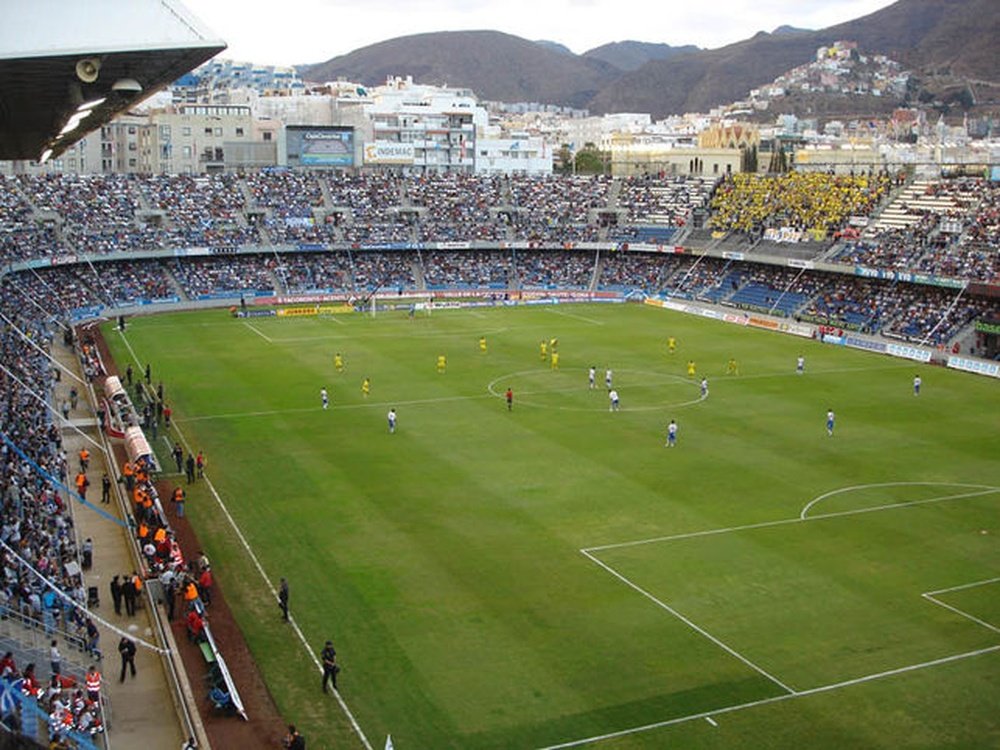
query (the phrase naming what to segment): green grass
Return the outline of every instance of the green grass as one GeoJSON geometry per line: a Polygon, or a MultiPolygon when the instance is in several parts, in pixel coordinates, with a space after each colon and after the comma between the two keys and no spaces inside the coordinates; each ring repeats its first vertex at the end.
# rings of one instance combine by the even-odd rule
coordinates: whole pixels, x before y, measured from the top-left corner
{"type": "MultiPolygon", "coordinates": [[[[376,748],[391,731],[396,748],[536,748],[712,712],[716,727],[701,717],[605,739],[597,747],[995,747],[1000,745],[1000,652],[992,651],[865,681],[861,678],[1000,645],[996,583],[936,595],[980,624],[920,595],[992,578],[1000,571],[1000,491],[1000,386],[993,380],[637,306],[584,306],[446,311],[408,321],[404,316],[233,320],[221,311],[133,319],[126,335],[135,357],[162,379],[185,439],[206,452],[211,481],[272,583],[289,578],[293,616],[316,652],[331,637],[342,660],[342,694],[376,748]],[[559,337],[560,369],[554,372],[539,358],[539,339],[559,337]],[[602,372],[612,366],[623,411],[609,414],[602,372]],[[711,382],[707,401],[684,372],[689,358],[711,382]],[[664,448],[665,424],[673,417],[680,426],[678,447],[664,448]],[[398,434],[388,435],[385,414],[392,405],[400,413],[398,434]],[[837,412],[836,436],[825,435],[826,408],[837,412]],[[598,367],[598,389],[587,389],[586,369],[598,367]],[[731,355],[741,363],[738,377],[723,374],[731,355]],[[320,409],[319,388],[331,391],[332,409],[320,409]],[[509,385],[516,393],[510,414],[501,396],[509,385]],[[797,354],[806,356],[806,375],[793,373],[797,354]],[[918,370],[925,383],[915,398],[910,383],[918,370]],[[333,371],[335,351],[347,360],[344,373],[333,371]],[[447,373],[436,373],[436,357],[447,354],[447,373]],[[665,351],[669,334],[679,339],[674,356],[665,351]],[[373,382],[368,400],[360,392],[364,376],[373,382]],[[477,350],[481,334],[488,336],[489,353],[477,350]]],[[[335,702],[324,698],[305,649],[279,617],[275,601],[215,499],[199,485],[187,507],[282,714],[302,727],[312,748],[360,746],[335,702]]],[[[106,333],[120,363],[133,356],[117,333],[106,333]]]]}

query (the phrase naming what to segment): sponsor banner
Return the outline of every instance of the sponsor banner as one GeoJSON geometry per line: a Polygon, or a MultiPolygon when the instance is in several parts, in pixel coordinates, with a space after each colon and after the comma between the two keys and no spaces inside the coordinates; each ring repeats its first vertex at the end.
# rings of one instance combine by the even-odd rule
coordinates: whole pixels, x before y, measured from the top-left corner
{"type": "Polygon", "coordinates": [[[246,310],[244,311],[235,311],[234,313],[236,318],[246,318],[269,317],[275,317],[278,313],[274,310],[246,310]]]}
{"type": "Polygon", "coordinates": [[[307,307],[299,307],[281,308],[276,311],[277,316],[282,317],[292,317],[313,316],[318,315],[319,307],[317,306],[309,306],[307,307]]]}
{"type": "Polygon", "coordinates": [[[809,326],[792,322],[773,320],[752,315],[746,318],[746,325],[757,328],[795,335],[806,338],[812,338],[813,334],[813,329],[809,326]]]}
{"type": "Polygon", "coordinates": [[[843,338],[845,345],[855,348],[882,353],[887,353],[887,346],[884,342],[871,340],[850,335],[843,338]]]}
{"type": "Polygon", "coordinates": [[[770,330],[777,330],[779,326],[778,322],[769,319],[751,315],[747,320],[747,325],[758,328],[770,330]]]}
{"type": "Polygon", "coordinates": [[[910,359],[924,363],[930,362],[932,354],[930,350],[923,349],[919,347],[889,343],[886,348],[886,353],[898,357],[910,359]]]}
{"type": "Polygon", "coordinates": [[[1000,334],[1000,322],[988,321],[977,321],[975,324],[975,330],[979,332],[995,334],[1000,334]]]}
{"type": "Polygon", "coordinates": [[[810,269],[814,268],[814,264],[810,261],[796,259],[790,258],[787,262],[788,266],[797,268],[806,269],[810,269]]]}
{"type": "Polygon", "coordinates": [[[992,377],[996,378],[1000,378],[1000,364],[993,362],[962,357],[954,356],[949,356],[947,362],[947,367],[992,377]]]}
{"type": "Polygon", "coordinates": [[[289,305],[335,301],[342,301],[350,298],[351,295],[344,293],[325,293],[321,294],[296,296],[284,296],[286,295],[258,297],[254,300],[256,304],[267,305],[289,305]]]}
{"type": "Polygon", "coordinates": [[[413,143],[386,141],[373,141],[365,144],[363,152],[365,164],[382,164],[413,165],[415,157],[415,148],[413,143]]]}
{"type": "Polygon", "coordinates": [[[765,240],[777,243],[796,243],[803,240],[803,232],[792,227],[783,227],[779,228],[770,228],[766,229],[763,236],[765,240]]]}
{"type": "MultiPolygon", "coordinates": [[[[669,254],[682,254],[685,252],[683,246],[664,245],[645,243],[633,243],[623,243],[621,248],[628,252],[647,252],[669,254]]],[[[602,243],[581,243],[589,246],[594,245],[600,246],[602,243]]]]}
{"type": "Polygon", "coordinates": [[[723,254],[723,258],[730,260],[743,261],[745,257],[744,253],[740,252],[725,251],[723,254]]]}
{"type": "Polygon", "coordinates": [[[822,338],[823,343],[838,345],[843,345],[846,343],[844,337],[831,334],[824,334],[822,338]]]}
{"type": "Polygon", "coordinates": [[[434,244],[436,244],[436,248],[442,250],[464,250],[471,249],[471,243],[467,242],[439,242],[434,244]]]}
{"type": "Polygon", "coordinates": [[[733,313],[724,313],[722,317],[722,321],[732,324],[743,325],[747,325],[747,320],[746,316],[731,314],[733,313]]]}
{"type": "Polygon", "coordinates": [[[346,304],[341,304],[339,305],[322,305],[317,308],[318,314],[347,314],[355,312],[354,308],[350,305],[346,304]]]}
{"type": "Polygon", "coordinates": [[[51,258],[50,263],[51,266],[67,265],[79,262],[80,258],[76,255],[61,255],[51,258]]]}
{"type": "MultiPolygon", "coordinates": [[[[623,295],[619,292],[610,291],[592,292],[581,290],[547,290],[545,291],[519,293],[518,298],[524,300],[539,298],[562,300],[587,301],[595,301],[616,300],[623,299],[623,295]]],[[[454,296],[450,294],[446,296],[454,296]]]]}
{"type": "Polygon", "coordinates": [[[868,278],[875,278],[910,283],[914,283],[958,289],[965,288],[966,282],[962,280],[923,274],[919,274],[856,266],[854,271],[856,275],[868,278]]]}
{"type": "Polygon", "coordinates": [[[71,319],[76,322],[100,316],[103,310],[103,306],[92,306],[90,307],[78,308],[71,311],[71,319]]]}

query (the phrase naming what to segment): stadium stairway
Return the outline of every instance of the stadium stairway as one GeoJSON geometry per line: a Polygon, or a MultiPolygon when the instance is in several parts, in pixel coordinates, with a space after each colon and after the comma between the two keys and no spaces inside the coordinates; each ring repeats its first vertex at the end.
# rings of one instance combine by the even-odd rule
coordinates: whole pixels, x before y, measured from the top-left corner
{"type": "Polygon", "coordinates": [[[188,300],[189,298],[183,287],[175,276],[169,264],[160,261],[172,290],[180,300],[188,300]]]}

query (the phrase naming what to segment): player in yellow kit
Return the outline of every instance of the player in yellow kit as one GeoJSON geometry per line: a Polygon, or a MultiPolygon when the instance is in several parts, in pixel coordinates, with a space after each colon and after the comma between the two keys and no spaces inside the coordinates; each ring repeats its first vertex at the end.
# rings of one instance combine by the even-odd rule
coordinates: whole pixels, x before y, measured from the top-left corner
{"type": "Polygon", "coordinates": [[[669,354],[674,354],[676,350],[676,340],[673,336],[669,337],[667,342],[669,354]]]}
{"type": "Polygon", "coordinates": [[[344,368],[344,362],[341,354],[339,352],[334,355],[334,364],[335,368],[338,372],[342,372],[344,368]]]}
{"type": "Polygon", "coordinates": [[[559,352],[553,351],[551,355],[551,369],[555,370],[559,368],[559,352]]]}
{"type": "Polygon", "coordinates": [[[368,397],[370,393],[370,379],[366,377],[363,381],[361,388],[364,399],[368,397]]]}
{"type": "Polygon", "coordinates": [[[548,343],[543,339],[540,343],[540,357],[544,362],[548,357],[548,343]]]}
{"type": "Polygon", "coordinates": [[[445,372],[447,363],[446,356],[442,354],[438,356],[437,361],[437,370],[439,374],[443,374],[445,372]]]}
{"type": "Polygon", "coordinates": [[[737,362],[735,358],[730,358],[727,365],[726,375],[738,375],[738,366],[737,362]]]}
{"type": "Polygon", "coordinates": [[[481,336],[479,340],[479,349],[481,353],[487,353],[487,340],[485,336],[481,336]]]}
{"type": "Polygon", "coordinates": [[[696,366],[694,360],[689,360],[687,364],[687,375],[692,378],[695,377],[696,371],[696,366]]]}

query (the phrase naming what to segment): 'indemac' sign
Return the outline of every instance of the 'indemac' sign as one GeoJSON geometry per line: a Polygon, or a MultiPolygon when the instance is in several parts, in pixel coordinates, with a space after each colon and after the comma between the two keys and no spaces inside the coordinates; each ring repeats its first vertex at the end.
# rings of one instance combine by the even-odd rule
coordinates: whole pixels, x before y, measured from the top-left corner
{"type": "Polygon", "coordinates": [[[412,143],[386,141],[375,141],[364,144],[364,164],[387,164],[408,165],[414,163],[415,149],[412,143]]]}

